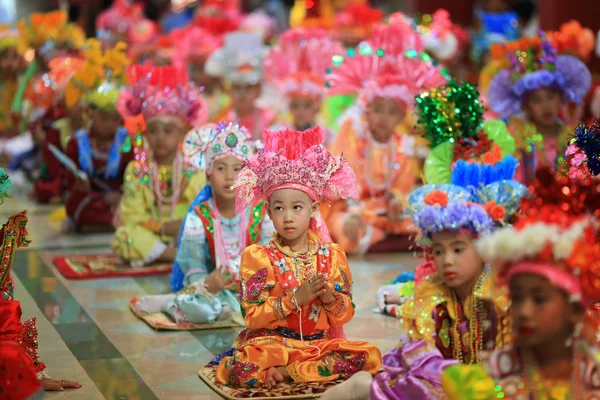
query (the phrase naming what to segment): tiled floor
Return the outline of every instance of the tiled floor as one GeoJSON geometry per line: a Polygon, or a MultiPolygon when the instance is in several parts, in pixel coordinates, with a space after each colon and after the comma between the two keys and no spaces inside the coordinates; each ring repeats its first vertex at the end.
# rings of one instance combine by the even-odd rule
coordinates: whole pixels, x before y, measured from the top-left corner
{"type": "MultiPolygon", "coordinates": [[[[208,331],[156,332],[134,316],[128,308],[129,299],[134,296],[168,292],[168,276],[75,281],[63,278],[50,261],[55,255],[107,251],[109,235],[79,235],[61,236],[59,223],[49,223],[48,216],[54,209],[50,207],[34,207],[29,210],[29,224],[30,238],[34,240],[30,248],[18,252],[15,259],[16,297],[22,302],[24,317],[38,316],[40,352],[42,360],[53,377],[77,380],[83,384],[83,389],[49,394],[48,399],[124,399],[128,400],[175,399],[210,399],[219,398],[198,378],[197,371],[215,355],[229,348],[238,332],[233,328],[208,331]]],[[[385,254],[350,260],[355,285],[354,289],[357,311],[354,319],[345,329],[349,340],[364,340],[376,343],[384,353],[394,347],[401,334],[396,320],[374,314],[375,300],[374,294],[379,285],[393,278],[401,271],[415,266],[417,261],[412,254],[385,254]]],[[[1,209],[3,215],[31,205],[13,200],[1,209]]]]}

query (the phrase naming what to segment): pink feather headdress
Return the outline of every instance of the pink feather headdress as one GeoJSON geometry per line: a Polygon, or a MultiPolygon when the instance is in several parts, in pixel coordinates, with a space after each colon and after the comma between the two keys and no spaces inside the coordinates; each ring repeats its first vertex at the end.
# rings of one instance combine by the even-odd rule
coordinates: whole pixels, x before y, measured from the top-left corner
{"type": "Polygon", "coordinates": [[[422,36],[413,28],[411,23],[403,14],[396,13],[394,18],[390,17],[390,25],[378,25],[373,28],[373,31],[369,38],[361,47],[370,46],[371,50],[382,52],[386,55],[396,56],[404,54],[408,52],[417,53],[422,53],[425,49],[422,36]]]}
{"type": "Polygon", "coordinates": [[[127,71],[129,79],[130,86],[122,90],[117,101],[117,109],[124,119],[133,118],[142,115],[146,121],[150,118],[160,115],[171,115],[179,117],[192,127],[204,124],[207,119],[207,108],[205,103],[202,99],[200,93],[188,79],[186,68],[169,66],[161,67],[135,65],[129,67],[127,71]]]}
{"type": "Polygon", "coordinates": [[[307,29],[299,28],[290,30],[282,35],[279,46],[272,48],[265,59],[265,79],[276,85],[284,96],[288,98],[295,96],[307,96],[318,99],[323,97],[325,90],[325,77],[327,69],[332,67],[332,57],[336,54],[343,52],[343,44],[328,38],[326,31],[315,29],[307,29]]]}
{"type": "MultiPolygon", "coordinates": [[[[244,167],[240,172],[234,186],[237,190],[236,195],[236,209],[239,213],[259,199],[268,199],[274,191],[287,188],[299,190],[305,193],[314,201],[358,198],[358,189],[354,172],[343,157],[330,154],[324,146],[325,131],[320,126],[302,132],[290,130],[272,131],[265,131],[263,135],[264,149],[246,162],[244,167]]],[[[319,234],[324,241],[332,241],[320,214],[311,222],[310,228],[319,234]]]]}
{"type": "Polygon", "coordinates": [[[424,91],[446,83],[447,78],[439,67],[434,66],[426,57],[418,57],[416,54],[412,57],[401,54],[395,56],[387,55],[382,51],[374,51],[370,46],[366,52],[364,48],[359,48],[358,54],[343,59],[339,65],[328,75],[327,80],[328,93],[332,95],[359,93],[363,101],[369,102],[377,98],[383,98],[396,100],[406,108],[412,108],[414,101],[414,97],[424,91]]]}

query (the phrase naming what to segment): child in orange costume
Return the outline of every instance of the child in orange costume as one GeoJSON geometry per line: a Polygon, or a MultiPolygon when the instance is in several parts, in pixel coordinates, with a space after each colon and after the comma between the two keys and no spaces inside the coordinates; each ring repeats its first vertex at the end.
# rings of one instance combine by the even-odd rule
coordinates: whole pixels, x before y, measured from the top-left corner
{"type": "Polygon", "coordinates": [[[231,356],[225,357],[220,361],[217,371],[217,382],[235,387],[272,387],[285,380],[297,382],[324,382],[347,378],[362,370],[375,374],[381,365],[381,354],[375,346],[365,342],[349,342],[343,339],[341,329],[354,315],[351,290],[352,278],[344,251],[336,244],[332,244],[319,213],[319,200],[344,198],[357,195],[354,174],[341,157],[331,156],[322,145],[325,133],[319,127],[302,132],[290,131],[264,132],[265,150],[248,161],[237,180],[237,208],[242,210],[259,196],[268,200],[267,210],[278,233],[268,245],[251,245],[242,254],[240,274],[242,289],[240,304],[248,329],[240,334],[239,345],[231,356]]]}
{"type": "Polygon", "coordinates": [[[427,61],[416,57],[409,58],[396,47],[394,52],[393,47],[375,37],[370,44],[359,47],[351,57],[342,58],[343,62],[328,76],[328,85],[331,94],[347,94],[353,91],[360,93],[359,103],[343,117],[338,135],[330,147],[333,154],[344,154],[349,164],[356,170],[359,187],[359,204],[337,202],[323,210],[334,239],[349,253],[364,253],[374,244],[381,241],[391,234],[406,234],[409,230],[409,221],[401,217],[404,199],[414,187],[418,179],[415,139],[409,134],[410,128],[409,116],[415,96],[422,91],[443,84],[445,80],[440,71],[427,61]]]}

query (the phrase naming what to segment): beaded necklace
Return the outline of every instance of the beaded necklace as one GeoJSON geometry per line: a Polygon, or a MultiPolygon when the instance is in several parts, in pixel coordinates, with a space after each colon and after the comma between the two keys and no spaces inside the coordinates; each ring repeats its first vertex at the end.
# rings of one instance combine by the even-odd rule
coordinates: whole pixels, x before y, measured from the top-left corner
{"type": "MultiPolygon", "coordinates": [[[[239,274],[239,264],[234,265],[233,260],[237,258],[246,247],[247,219],[245,210],[240,216],[239,237],[237,243],[237,251],[234,253],[230,253],[230,249],[227,245],[223,231],[221,217],[215,200],[215,205],[213,210],[214,216],[214,232],[215,240],[219,240],[220,246],[215,249],[216,256],[220,265],[224,262],[228,272],[235,276],[236,280],[239,274]]],[[[217,264],[217,269],[221,266],[217,264]]]]}
{"type": "Polygon", "coordinates": [[[177,153],[172,165],[172,191],[171,196],[163,195],[162,191],[165,189],[168,191],[168,177],[164,170],[161,178],[159,175],[159,167],[155,161],[151,161],[150,165],[151,177],[151,186],[157,201],[158,213],[157,220],[161,220],[163,217],[163,205],[170,205],[170,219],[173,220],[175,215],[175,208],[180,198],[182,182],[181,176],[183,168],[183,158],[180,153],[177,153]],[[166,182],[161,185],[161,181],[166,182]]]}
{"type": "Polygon", "coordinates": [[[479,278],[471,295],[471,317],[468,322],[469,324],[469,359],[465,360],[462,347],[462,340],[460,332],[460,323],[465,317],[463,308],[457,296],[455,291],[451,291],[454,304],[456,319],[452,328],[453,341],[452,345],[454,358],[464,364],[477,364],[481,363],[480,354],[483,348],[483,312],[484,306],[483,302],[475,296],[475,293],[480,290],[485,280],[489,274],[489,268],[486,267],[479,278]]]}
{"type": "MultiPolygon", "coordinates": [[[[556,382],[551,382],[551,385],[546,384],[542,379],[539,372],[539,368],[532,354],[527,350],[523,355],[524,371],[521,378],[525,381],[526,387],[532,396],[532,400],[538,400],[549,398],[548,394],[551,393],[553,387],[556,387],[556,382]]],[[[573,369],[571,376],[569,387],[569,399],[584,399],[582,387],[583,374],[582,370],[583,358],[581,352],[575,346],[573,354],[573,369]]]]}

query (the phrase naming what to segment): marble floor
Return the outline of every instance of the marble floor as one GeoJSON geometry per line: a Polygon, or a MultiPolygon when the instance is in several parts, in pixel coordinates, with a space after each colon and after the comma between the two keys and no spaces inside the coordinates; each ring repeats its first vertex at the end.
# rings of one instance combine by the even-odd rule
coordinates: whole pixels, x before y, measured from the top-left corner
{"type": "MultiPolygon", "coordinates": [[[[58,379],[72,379],[84,384],[80,390],[48,394],[47,399],[72,399],[76,400],[99,399],[135,400],[170,399],[216,399],[220,398],[197,376],[198,370],[214,356],[229,348],[239,330],[233,328],[205,331],[156,332],[129,311],[128,303],[131,297],[169,292],[168,275],[117,279],[66,280],[51,263],[53,257],[63,254],[108,252],[109,235],[60,235],[60,224],[48,217],[57,212],[55,207],[40,207],[18,199],[12,199],[0,208],[4,217],[23,208],[28,208],[30,238],[34,241],[30,247],[17,252],[14,264],[15,295],[22,303],[24,318],[35,316],[38,320],[40,354],[49,374],[58,379]]],[[[396,319],[375,314],[375,293],[379,285],[394,278],[401,271],[414,267],[418,261],[411,253],[398,254],[385,254],[350,259],[354,282],[354,294],[357,307],[356,317],[345,328],[348,339],[369,341],[377,344],[384,353],[394,347],[401,333],[396,319]]]]}

